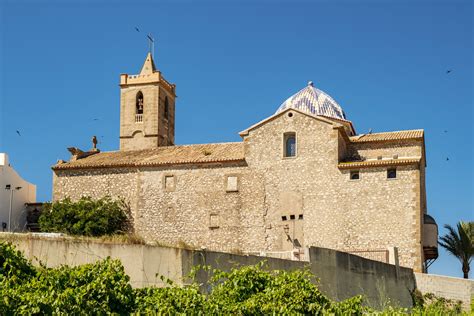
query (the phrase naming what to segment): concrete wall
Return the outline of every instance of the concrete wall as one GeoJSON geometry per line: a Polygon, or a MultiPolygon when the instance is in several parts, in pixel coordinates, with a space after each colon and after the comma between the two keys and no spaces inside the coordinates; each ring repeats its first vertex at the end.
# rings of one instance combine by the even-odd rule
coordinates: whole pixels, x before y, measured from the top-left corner
{"type": "MultiPolygon", "coordinates": [[[[223,270],[229,270],[233,267],[244,265],[252,265],[265,260],[270,269],[281,269],[288,270],[308,268],[320,279],[320,290],[333,299],[340,300],[361,294],[367,296],[367,304],[378,309],[389,302],[404,307],[412,307],[410,292],[414,289],[415,283],[411,269],[401,268],[397,269],[395,266],[328,249],[314,248],[309,249],[310,263],[273,258],[208,251],[199,251],[165,247],[159,246],[105,243],[94,240],[81,240],[63,237],[50,238],[34,236],[29,234],[16,234],[0,233],[0,240],[12,241],[24,254],[36,264],[40,261],[50,267],[54,267],[64,264],[72,266],[87,263],[91,263],[109,256],[121,260],[133,286],[140,287],[155,285],[163,286],[159,276],[163,275],[179,284],[190,282],[186,278],[194,265],[206,265],[223,270]]],[[[209,278],[208,272],[200,271],[197,276],[197,281],[204,284],[209,278]]]]}
{"type": "Polygon", "coordinates": [[[22,231],[26,229],[26,210],[25,203],[29,203],[36,202],[36,186],[26,181],[13,169],[8,160],[8,155],[4,153],[0,153],[0,231],[3,231],[2,223],[6,223],[7,227],[4,231],[22,231]],[[8,227],[10,208],[10,198],[12,202],[11,227],[8,227]],[[6,185],[11,185],[11,190],[5,190],[6,185]],[[18,191],[16,187],[22,187],[18,191]],[[13,189],[13,195],[11,195],[12,191],[13,189]]]}
{"type": "Polygon", "coordinates": [[[471,300],[474,299],[474,281],[469,279],[456,278],[452,277],[419,273],[415,273],[416,285],[419,290],[424,294],[428,293],[432,293],[438,296],[457,301],[457,300],[461,301],[464,310],[469,311],[471,306],[471,300]]]}
{"type": "Polygon", "coordinates": [[[380,308],[389,303],[392,305],[405,307],[412,306],[411,292],[415,289],[415,282],[412,269],[405,268],[367,259],[346,253],[323,248],[315,248],[311,247],[309,252],[311,267],[311,272],[320,278],[320,289],[329,296],[337,300],[342,300],[357,295],[364,295],[369,306],[376,308],[380,308]]]}

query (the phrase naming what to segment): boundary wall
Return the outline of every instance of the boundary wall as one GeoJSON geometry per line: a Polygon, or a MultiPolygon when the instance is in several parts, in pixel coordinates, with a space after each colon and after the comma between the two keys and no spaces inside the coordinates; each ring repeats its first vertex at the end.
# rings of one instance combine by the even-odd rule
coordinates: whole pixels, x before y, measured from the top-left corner
{"type": "MultiPolygon", "coordinates": [[[[318,277],[320,290],[334,300],[341,300],[360,294],[364,295],[369,306],[380,309],[388,304],[403,307],[412,307],[411,293],[415,287],[415,278],[411,269],[396,266],[329,249],[312,247],[308,250],[310,261],[295,261],[275,258],[217,252],[202,250],[192,250],[168,247],[137,244],[109,243],[98,240],[66,237],[48,237],[31,234],[0,233],[0,240],[10,241],[36,265],[40,262],[49,267],[55,267],[66,264],[71,266],[94,262],[109,257],[121,260],[126,272],[130,277],[130,282],[133,287],[164,286],[161,275],[172,280],[178,284],[185,284],[189,282],[187,277],[195,265],[206,265],[223,270],[227,270],[238,266],[255,264],[265,260],[269,269],[291,270],[298,269],[308,269],[318,277]]],[[[205,284],[210,276],[207,272],[200,270],[197,274],[197,282],[205,284]]],[[[210,290],[203,287],[204,292],[210,290]]]]}
{"type": "Polygon", "coordinates": [[[453,300],[460,300],[464,310],[469,311],[471,307],[471,300],[474,300],[474,281],[469,279],[457,278],[453,277],[429,274],[414,273],[417,287],[423,294],[432,293],[438,296],[453,300]]]}

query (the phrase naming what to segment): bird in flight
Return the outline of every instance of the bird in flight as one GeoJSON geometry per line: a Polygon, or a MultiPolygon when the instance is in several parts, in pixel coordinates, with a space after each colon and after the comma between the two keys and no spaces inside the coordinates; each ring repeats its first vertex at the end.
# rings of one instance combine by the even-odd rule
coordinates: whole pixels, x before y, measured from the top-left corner
{"type": "Polygon", "coordinates": [[[452,70],[450,69],[446,71],[446,74],[448,74],[452,72],[452,70]]]}
{"type": "Polygon", "coordinates": [[[446,161],[449,161],[449,157],[448,158],[447,156],[446,161]]]}
{"type": "Polygon", "coordinates": [[[17,131],[16,129],[16,132],[20,137],[21,135],[18,129],[17,131]]]}
{"type": "Polygon", "coordinates": [[[97,118],[92,119],[95,121],[96,121],[100,120],[97,118]]]}
{"type": "Polygon", "coordinates": [[[139,28],[135,26],[135,30],[138,32],[140,32],[140,29],[139,28]]]}

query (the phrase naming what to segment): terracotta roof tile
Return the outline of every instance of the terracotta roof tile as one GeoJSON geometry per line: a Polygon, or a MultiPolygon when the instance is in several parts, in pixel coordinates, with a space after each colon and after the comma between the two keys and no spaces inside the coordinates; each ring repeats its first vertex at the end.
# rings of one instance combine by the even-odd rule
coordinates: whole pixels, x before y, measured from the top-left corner
{"type": "Polygon", "coordinates": [[[364,134],[350,137],[351,142],[361,143],[362,142],[369,142],[390,141],[394,140],[415,139],[419,139],[423,138],[424,131],[420,129],[421,130],[408,130],[404,131],[386,132],[380,133],[364,134]]]}
{"type": "Polygon", "coordinates": [[[339,169],[350,169],[359,168],[378,167],[389,166],[419,164],[422,158],[398,158],[400,159],[396,159],[368,160],[364,161],[342,162],[337,165],[339,169]]]}
{"type": "Polygon", "coordinates": [[[117,167],[157,166],[160,165],[186,164],[224,162],[245,161],[244,144],[240,142],[238,143],[228,143],[206,144],[159,147],[154,149],[126,151],[103,152],[74,161],[58,164],[52,167],[53,170],[70,169],[117,167]]]}

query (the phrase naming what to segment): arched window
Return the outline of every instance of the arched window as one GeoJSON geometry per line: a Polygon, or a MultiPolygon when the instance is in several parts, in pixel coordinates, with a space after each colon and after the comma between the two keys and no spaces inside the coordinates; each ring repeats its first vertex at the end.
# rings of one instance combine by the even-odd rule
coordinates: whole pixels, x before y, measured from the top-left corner
{"type": "Polygon", "coordinates": [[[295,133],[285,133],[284,138],[284,157],[295,157],[296,155],[296,137],[295,133]]]}
{"type": "Polygon", "coordinates": [[[136,99],[136,114],[143,114],[144,102],[143,94],[140,90],[137,94],[136,99]]]}
{"type": "Polygon", "coordinates": [[[165,98],[164,107],[164,118],[169,119],[169,103],[167,95],[165,98]]]}

